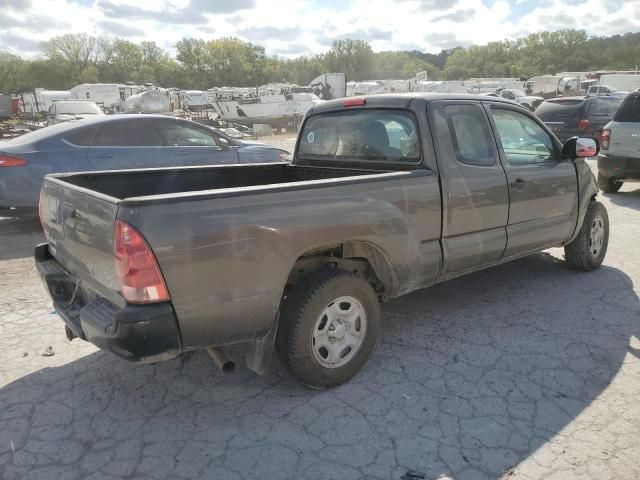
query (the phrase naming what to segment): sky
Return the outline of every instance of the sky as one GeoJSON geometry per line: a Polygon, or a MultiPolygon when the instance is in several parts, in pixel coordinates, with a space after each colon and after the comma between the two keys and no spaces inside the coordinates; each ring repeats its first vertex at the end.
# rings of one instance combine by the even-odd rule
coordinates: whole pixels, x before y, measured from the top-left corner
{"type": "Polygon", "coordinates": [[[590,35],[604,36],[640,31],[640,0],[266,0],[138,0],[134,2],[118,0],[0,0],[0,49],[28,57],[37,57],[40,43],[54,36],[69,33],[116,36],[134,41],[150,40],[173,54],[175,43],[183,37],[195,37],[207,40],[227,36],[235,36],[264,46],[268,54],[288,57],[325,52],[336,39],[353,38],[369,41],[374,51],[393,50],[418,50],[437,54],[442,49],[520,37],[534,32],[567,28],[585,29],[590,35]]]}

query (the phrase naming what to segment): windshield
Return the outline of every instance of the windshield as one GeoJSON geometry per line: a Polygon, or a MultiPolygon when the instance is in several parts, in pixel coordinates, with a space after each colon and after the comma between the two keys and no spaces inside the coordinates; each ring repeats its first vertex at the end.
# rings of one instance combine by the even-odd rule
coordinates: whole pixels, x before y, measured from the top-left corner
{"type": "Polygon", "coordinates": [[[97,115],[101,113],[100,109],[96,104],[89,102],[59,102],[54,104],[56,114],[92,114],[97,115]]]}
{"type": "Polygon", "coordinates": [[[340,111],[312,116],[306,122],[299,141],[298,158],[305,159],[368,161],[389,161],[418,162],[420,158],[420,148],[416,125],[411,113],[400,110],[382,110],[360,109],[362,110],[340,111]]]}
{"type": "Polygon", "coordinates": [[[523,92],[523,91],[515,89],[510,92],[516,97],[523,97],[527,95],[523,92]]]}

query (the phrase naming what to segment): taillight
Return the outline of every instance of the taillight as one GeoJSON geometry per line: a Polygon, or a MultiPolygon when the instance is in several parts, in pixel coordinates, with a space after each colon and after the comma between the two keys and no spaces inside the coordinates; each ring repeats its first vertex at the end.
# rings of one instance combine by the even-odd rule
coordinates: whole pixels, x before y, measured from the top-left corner
{"type": "Polygon", "coordinates": [[[610,142],[611,134],[611,130],[608,128],[604,128],[601,132],[599,139],[600,145],[602,150],[608,150],[608,149],[610,142]]]}
{"type": "Polygon", "coordinates": [[[114,249],[116,271],[120,281],[122,293],[126,300],[132,303],[151,303],[169,300],[169,294],[155,257],[142,235],[133,227],[125,222],[116,219],[114,249]]]}
{"type": "Polygon", "coordinates": [[[578,128],[581,130],[586,130],[590,128],[591,124],[590,120],[586,119],[581,119],[578,124],[578,128]]]}
{"type": "Polygon", "coordinates": [[[26,165],[27,161],[25,159],[8,155],[0,154],[0,167],[18,167],[26,165]]]}

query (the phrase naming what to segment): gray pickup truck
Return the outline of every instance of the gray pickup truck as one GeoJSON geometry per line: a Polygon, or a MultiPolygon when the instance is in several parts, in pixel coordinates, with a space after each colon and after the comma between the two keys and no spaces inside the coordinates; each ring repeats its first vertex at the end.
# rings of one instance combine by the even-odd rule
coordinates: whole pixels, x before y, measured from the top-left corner
{"type": "Polygon", "coordinates": [[[304,118],[291,163],[169,168],[47,175],[41,194],[40,213],[47,241],[35,249],[36,264],[71,339],[79,337],[130,360],[154,362],[199,349],[207,349],[216,363],[226,369],[233,365],[223,351],[228,346],[242,343],[248,368],[263,373],[275,347],[295,376],[308,386],[322,388],[337,385],[353,376],[369,357],[380,328],[379,303],[427,286],[562,244],[570,267],[587,271],[599,267],[607,250],[609,227],[606,209],[594,199],[599,189],[584,157],[598,155],[597,140],[574,137],[562,145],[540,120],[519,105],[497,98],[467,95],[411,94],[349,98],[316,105],[304,118]]]}

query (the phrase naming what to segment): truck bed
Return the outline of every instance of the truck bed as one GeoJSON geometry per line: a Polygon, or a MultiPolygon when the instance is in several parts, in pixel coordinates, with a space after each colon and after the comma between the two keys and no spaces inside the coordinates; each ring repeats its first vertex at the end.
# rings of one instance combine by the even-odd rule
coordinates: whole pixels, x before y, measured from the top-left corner
{"type": "Polygon", "coordinates": [[[387,173],[388,170],[353,169],[309,166],[296,166],[283,163],[276,164],[228,165],[205,167],[192,167],[149,169],[121,171],[97,172],[55,176],[66,183],[119,200],[137,197],[142,197],[224,189],[270,185],[278,185],[297,182],[338,178],[387,173]]]}

